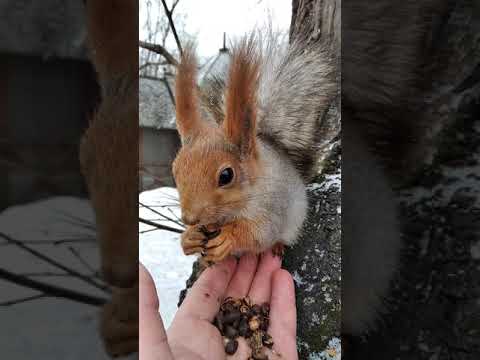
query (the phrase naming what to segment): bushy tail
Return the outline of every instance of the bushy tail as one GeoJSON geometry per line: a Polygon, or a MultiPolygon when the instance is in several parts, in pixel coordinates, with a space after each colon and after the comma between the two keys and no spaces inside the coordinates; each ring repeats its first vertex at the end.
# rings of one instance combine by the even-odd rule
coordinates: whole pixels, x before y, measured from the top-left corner
{"type": "Polygon", "coordinates": [[[320,44],[306,45],[300,40],[290,44],[284,52],[279,45],[278,37],[270,34],[263,44],[263,64],[261,74],[259,93],[259,105],[258,136],[277,147],[283,149],[306,181],[310,180],[315,174],[315,165],[320,155],[319,143],[327,112],[337,93],[336,70],[336,61],[329,47],[320,44]]]}
{"type": "MultiPolygon", "coordinates": [[[[248,36],[250,45],[254,44],[260,62],[257,89],[257,136],[286,153],[305,181],[309,181],[315,174],[317,160],[321,157],[321,139],[331,130],[326,118],[327,112],[337,93],[336,60],[332,53],[331,47],[320,44],[306,45],[302,40],[298,40],[289,45],[281,36],[270,29],[266,32],[258,30],[248,36]]],[[[227,74],[210,74],[209,78],[204,78],[200,91],[200,99],[207,116],[218,123],[224,122],[226,104],[225,97],[227,86],[225,79],[227,74]]]]}

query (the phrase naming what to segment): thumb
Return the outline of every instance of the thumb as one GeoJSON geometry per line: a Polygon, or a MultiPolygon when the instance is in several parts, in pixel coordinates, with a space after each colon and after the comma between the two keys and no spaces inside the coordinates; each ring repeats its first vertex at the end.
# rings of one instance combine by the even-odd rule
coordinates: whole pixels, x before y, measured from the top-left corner
{"type": "Polygon", "coordinates": [[[164,326],[159,311],[159,303],[154,283],[150,275],[141,263],[139,266],[139,358],[142,360],[173,360],[173,356],[170,351],[164,326]]]}

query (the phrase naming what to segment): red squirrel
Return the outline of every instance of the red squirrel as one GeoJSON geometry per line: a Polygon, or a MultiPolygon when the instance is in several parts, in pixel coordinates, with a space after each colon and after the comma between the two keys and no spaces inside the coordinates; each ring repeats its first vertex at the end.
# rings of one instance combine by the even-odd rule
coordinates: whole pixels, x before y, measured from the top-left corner
{"type": "Polygon", "coordinates": [[[307,212],[306,184],[315,172],[315,163],[320,153],[316,147],[318,130],[322,123],[322,119],[337,91],[335,68],[328,52],[320,46],[307,47],[300,42],[295,42],[282,54],[273,34],[262,39],[257,33],[238,42],[233,49],[226,82],[219,78],[213,80],[214,86],[197,87],[197,64],[192,46],[185,49],[177,70],[176,81],[176,119],[182,146],[173,164],[173,172],[179,194],[183,220],[187,227],[180,240],[185,255],[200,253],[205,262],[217,262],[229,255],[247,252],[260,253],[272,247],[276,253],[283,252],[283,245],[294,245],[307,212]]]}

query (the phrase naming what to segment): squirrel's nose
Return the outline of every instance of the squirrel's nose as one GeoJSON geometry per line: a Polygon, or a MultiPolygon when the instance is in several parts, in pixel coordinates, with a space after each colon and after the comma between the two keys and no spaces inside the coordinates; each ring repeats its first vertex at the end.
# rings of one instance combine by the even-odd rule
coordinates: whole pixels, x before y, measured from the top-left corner
{"type": "Polygon", "coordinates": [[[185,225],[191,225],[191,226],[195,225],[199,223],[199,217],[195,215],[188,213],[182,213],[182,220],[185,225]]]}

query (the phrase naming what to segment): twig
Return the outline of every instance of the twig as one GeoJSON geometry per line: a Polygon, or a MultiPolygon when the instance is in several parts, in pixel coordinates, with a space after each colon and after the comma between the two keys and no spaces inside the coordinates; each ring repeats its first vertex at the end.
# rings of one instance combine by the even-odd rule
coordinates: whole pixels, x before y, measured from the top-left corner
{"type": "Polygon", "coordinates": [[[40,272],[24,273],[20,274],[26,277],[66,277],[71,276],[70,274],[66,273],[60,273],[50,272],[46,271],[48,272],[40,272]]]}
{"type": "Polygon", "coordinates": [[[44,294],[37,294],[39,295],[35,295],[27,297],[17,299],[3,302],[0,303],[0,307],[3,307],[10,306],[25,302],[42,298],[47,296],[44,294]]]}
{"type": "Polygon", "coordinates": [[[170,98],[173,105],[176,106],[176,103],[174,95],[167,78],[165,76],[163,79],[165,86],[166,87],[170,98]]]}
{"type": "Polygon", "coordinates": [[[170,8],[170,12],[173,16],[173,13],[180,0],[175,0],[172,5],[171,10],[170,8]]]}
{"type": "Polygon", "coordinates": [[[176,66],[178,66],[178,62],[174,57],[174,56],[167,51],[163,46],[158,44],[154,44],[142,41],[139,41],[139,46],[150,51],[154,52],[163,56],[169,64],[176,66]]]}
{"type": "Polygon", "coordinates": [[[109,292],[108,287],[103,285],[99,284],[88,277],[66,266],[35,250],[30,247],[25,245],[20,241],[12,238],[3,233],[0,232],[0,237],[2,237],[8,241],[26,251],[39,258],[47,263],[56,267],[66,272],[72,276],[78,278],[91,285],[105,292],[109,292]]]}
{"type": "Polygon", "coordinates": [[[170,27],[174,36],[180,55],[183,55],[183,51],[181,45],[173,20],[172,16],[173,10],[176,5],[172,6],[172,10],[170,11],[167,6],[165,0],[162,0],[162,2],[164,9],[169,21],[170,27]]]}
{"type": "Polygon", "coordinates": [[[171,218],[148,206],[139,201],[139,204],[143,207],[160,216],[164,219],[168,221],[172,222],[181,227],[184,228],[184,225],[180,222],[177,220],[171,218]]]}
{"type": "Polygon", "coordinates": [[[142,234],[154,231],[158,231],[160,229],[156,228],[152,228],[154,229],[143,230],[145,231],[140,231],[140,234],[142,234]]]}
{"type": "MultiPolygon", "coordinates": [[[[91,243],[96,241],[96,239],[94,238],[80,238],[78,239],[71,239],[49,240],[24,240],[20,241],[24,244],[43,245],[60,245],[66,243],[91,243]]],[[[10,242],[6,241],[1,243],[0,242],[0,246],[8,246],[12,245],[10,242]]]]}
{"type": "Polygon", "coordinates": [[[68,248],[70,251],[79,261],[84,267],[92,273],[95,273],[95,269],[93,269],[87,261],[85,261],[78,251],[74,248],[72,246],[68,246],[68,248]]]}
{"type": "Polygon", "coordinates": [[[10,272],[4,269],[0,268],[0,278],[16,284],[40,291],[53,297],[59,297],[86,304],[96,306],[100,306],[106,303],[107,299],[84,294],[73,290],[72,290],[48,284],[27,278],[27,277],[10,272]]]}
{"type": "Polygon", "coordinates": [[[142,218],[139,218],[139,221],[143,223],[157,228],[157,229],[170,231],[172,232],[179,233],[183,233],[183,231],[182,230],[167,226],[156,223],[142,218]]]}

